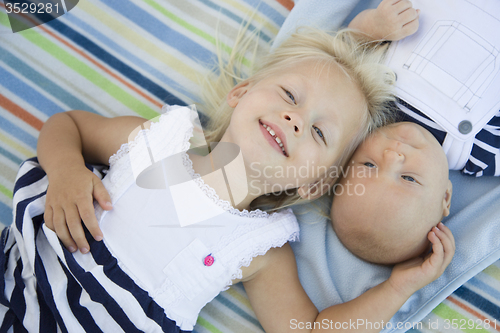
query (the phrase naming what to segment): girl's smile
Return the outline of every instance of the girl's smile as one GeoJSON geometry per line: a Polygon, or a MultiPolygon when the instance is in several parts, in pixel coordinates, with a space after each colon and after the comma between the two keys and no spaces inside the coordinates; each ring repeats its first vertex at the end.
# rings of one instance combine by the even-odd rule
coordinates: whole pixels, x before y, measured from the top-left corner
{"type": "Polygon", "coordinates": [[[286,147],[286,137],[284,133],[277,125],[269,123],[259,120],[260,127],[265,138],[274,149],[288,158],[286,147]]]}

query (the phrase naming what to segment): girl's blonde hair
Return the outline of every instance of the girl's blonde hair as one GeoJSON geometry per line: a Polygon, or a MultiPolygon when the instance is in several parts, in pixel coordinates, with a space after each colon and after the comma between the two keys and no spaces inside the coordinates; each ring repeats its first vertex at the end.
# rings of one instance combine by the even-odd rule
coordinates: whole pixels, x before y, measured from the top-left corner
{"type": "MultiPolygon", "coordinates": [[[[349,78],[355,82],[365,97],[367,107],[367,111],[359,123],[359,129],[351,143],[345,147],[344,151],[333,167],[343,167],[348,161],[357,146],[363,141],[366,136],[376,128],[393,120],[392,114],[389,102],[395,100],[392,92],[395,79],[394,73],[387,67],[382,64],[388,47],[383,43],[370,40],[356,31],[344,29],[332,34],[310,27],[301,29],[264,57],[260,63],[255,63],[250,77],[245,77],[241,69],[241,62],[242,56],[252,45],[252,39],[256,39],[254,34],[249,38],[243,37],[245,32],[240,32],[236,44],[227,60],[223,59],[221,51],[218,49],[218,63],[212,74],[204,80],[202,92],[202,103],[201,108],[209,117],[209,121],[204,131],[207,142],[219,142],[229,125],[233,110],[226,102],[227,95],[234,86],[244,81],[256,82],[296,63],[307,60],[315,60],[324,65],[339,65],[349,78]]],[[[292,196],[283,193],[276,195],[266,195],[256,199],[251,205],[252,209],[263,207],[273,210],[302,201],[298,195],[292,196]]],[[[328,177],[326,183],[333,186],[338,177],[328,177]]]]}

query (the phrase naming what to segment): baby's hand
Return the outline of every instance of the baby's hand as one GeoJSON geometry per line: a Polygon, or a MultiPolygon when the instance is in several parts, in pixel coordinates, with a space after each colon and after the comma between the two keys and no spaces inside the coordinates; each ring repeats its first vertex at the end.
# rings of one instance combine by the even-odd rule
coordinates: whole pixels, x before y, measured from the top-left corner
{"type": "Polygon", "coordinates": [[[367,34],[376,40],[389,40],[394,41],[402,39],[416,32],[419,25],[418,19],[420,10],[412,8],[412,3],[408,0],[383,0],[376,9],[373,9],[364,11],[354,18],[348,27],[357,29],[367,34]]]}
{"type": "Polygon", "coordinates": [[[415,292],[441,276],[445,269],[451,261],[455,251],[455,241],[450,229],[443,224],[439,222],[438,227],[434,227],[428,234],[428,238],[432,245],[432,251],[425,258],[419,257],[412,259],[394,266],[392,273],[388,281],[395,290],[408,297],[415,292]]]}
{"type": "Polygon", "coordinates": [[[84,166],[79,167],[74,167],[65,169],[49,178],[49,186],[47,191],[44,218],[46,226],[55,232],[69,251],[74,252],[78,247],[82,253],[87,253],[90,248],[85,236],[82,224],[82,220],[94,239],[98,241],[102,240],[102,233],[98,225],[93,206],[93,199],[97,200],[100,206],[106,210],[111,210],[111,206],[109,194],[98,177],[84,166]]]}

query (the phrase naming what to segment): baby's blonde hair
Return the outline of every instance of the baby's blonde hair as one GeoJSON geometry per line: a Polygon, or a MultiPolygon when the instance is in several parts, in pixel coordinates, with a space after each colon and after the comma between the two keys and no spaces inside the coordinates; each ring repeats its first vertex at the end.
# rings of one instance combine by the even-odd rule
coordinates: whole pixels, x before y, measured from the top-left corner
{"type": "MultiPolygon", "coordinates": [[[[344,29],[332,34],[318,29],[304,28],[294,34],[261,60],[260,64],[254,63],[254,69],[251,77],[245,78],[241,70],[241,60],[242,56],[252,43],[251,37],[246,39],[240,34],[228,60],[224,61],[219,50],[218,55],[218,63],[211,76],[207,77],[204,83],[201,108],[209,117],[208,125],[204,130],[207,142],[219,142],[229,125],[233,109],[226,102],[227,95],[235,85],[244,81],[256,82],[298,62],[309,60],[315,60],[324,65],[339,65],[348,77],[356,83],[365,98],[367,109],[365,115],[359,122],[359,129],[354,138],[345,148],[334,166],[341,167],[345,165],[356,148],[370,132],[392,120],[392,112],[388,103],[394,99],[392,92],[395,79],[394,73],[382,63],[388,46],[382,43],[370,41],[362,35],[352,30],[344,29]]],[[[250,208],[265,207],[275,209],[297,203],[301,201],[299,195],[291,196],[283,193],[279,195],[266,195],[255,199],[250,208]]],[[[338,177],[327,177],[327,182],[332,186],[338,177]]]]}

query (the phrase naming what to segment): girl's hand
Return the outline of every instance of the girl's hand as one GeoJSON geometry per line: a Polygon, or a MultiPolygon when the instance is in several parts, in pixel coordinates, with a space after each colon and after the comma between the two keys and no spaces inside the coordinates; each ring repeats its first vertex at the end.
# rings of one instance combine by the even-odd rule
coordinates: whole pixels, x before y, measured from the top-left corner
{"type": "Polygon", "coordinates": [[[82,224],[82,220],[85,225],[96,241],[102,240],[102,233],[98,225],[94,210],[93,202],[94,198],[104,210],[109,210],[112,208],[109,195],[98,176],[97,176],[83,165],[81,166],[74,166],[60,170],[49,179],[49,186],[47,191],[44,218],[46,226],[56,233],[68,250],[72,252],[79,248],[82,253],[87,253],[90,248],[85,236],[82,224]]]}
{"type": "Polygon", "coordinates": [[[418,19],[420,10],[412,8],[412,3],[408,0],[383,0],[376,9],[372,9],[366,10],[357,15],[349,25],[350,28],[358,29],[371,37],[375,40],[389,40],[394,41],[402,39],[416,32],[419,25],[418,19]]]}
{"type": "Polygon", "coordinates": [[[428,234],[428,238],[432,245],[432,251],[424,258],[418,257],[396,265],[393,269],[392,273],[388,281],[394,289],[403,295],[410,296],[415,292],[441,276],[445,269],[451,261],[455,251],[455,243],[454,238],[449,228],[442,223],[439,223],[438,226],[433,228],[428,234]]]}

